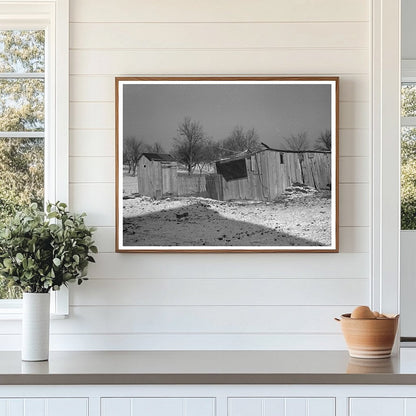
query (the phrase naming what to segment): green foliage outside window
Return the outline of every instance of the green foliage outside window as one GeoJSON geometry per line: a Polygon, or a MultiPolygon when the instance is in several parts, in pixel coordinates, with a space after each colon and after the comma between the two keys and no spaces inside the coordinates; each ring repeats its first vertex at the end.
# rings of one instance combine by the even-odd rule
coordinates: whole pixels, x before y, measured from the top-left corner
{"type": "MultiPolygon", "coordinates": [[[[0,79],[0,132],[4,133],[11,132],[44,132],[44,80],[40,77],[14,78],[10,74],[43,73],[45,69],[45,31],[20,31],[0,30],[0,72],[9,74],[6,78],[0,79]]],[[[13,137],[11,133],[10,137],[0,137],[0,230],[4,225],[5,221],[13,216],[17,212],[33,203],[43,206],[44,192],[44,137],[13,137]]],[[[0,298],[21,298],[21,292],[15,288],[9,288],[3,279],[0,279],[0,298]]]]}

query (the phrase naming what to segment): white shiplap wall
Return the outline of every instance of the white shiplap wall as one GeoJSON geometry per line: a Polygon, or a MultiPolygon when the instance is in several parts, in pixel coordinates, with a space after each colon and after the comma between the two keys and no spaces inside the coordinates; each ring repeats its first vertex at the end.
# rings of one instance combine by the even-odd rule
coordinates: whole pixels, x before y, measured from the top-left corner
{"type": "MultiPolygon", "coordinates": [[[[191,0],[164,1],[132,0],[70,0],[70,205],[73,210],[87,212],[89,223],[98,227],[97,238],[100,251],[96,265],[90,268],[90,280],[70,293],[70,319],[52,322],[52,349],[185,349],[192,348],[227,349],[232,348],[265,349],[344,348],[344,342],[333,317],[350,310],[356,305],[369,303],[370,150],[369,110],[371,9],[369,0],[264,0],[257,2],[246,0],[198,2],[191,0]],[[114,77],[126,75],[338,75],[340,81],[340,254],[114,254],[115,201],[114,148],[114,77]]],[[[9,328],[11,334],[19,334],[19,325],[9,328]]]]}

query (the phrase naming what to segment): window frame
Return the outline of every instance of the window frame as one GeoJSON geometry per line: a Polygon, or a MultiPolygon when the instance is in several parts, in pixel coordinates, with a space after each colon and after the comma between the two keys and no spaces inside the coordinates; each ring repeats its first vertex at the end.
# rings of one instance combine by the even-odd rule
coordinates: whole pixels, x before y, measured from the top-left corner
{"type": "MultiPolygon", "coordinates": [[[[45,189],[45,200],[68,202],[69,198],[69,59],[69,0],[0,0],[0,30],[46,30],[45,49],[45,189]]],[[[69,311],[69,296],[67,288],[62,287],[60,291],[51,291],[51,314],[58,316],[68,315],[69,311]]],[[[18,319],[21,315],[21,300],[0,300],[0,319],[18,319]]]]}

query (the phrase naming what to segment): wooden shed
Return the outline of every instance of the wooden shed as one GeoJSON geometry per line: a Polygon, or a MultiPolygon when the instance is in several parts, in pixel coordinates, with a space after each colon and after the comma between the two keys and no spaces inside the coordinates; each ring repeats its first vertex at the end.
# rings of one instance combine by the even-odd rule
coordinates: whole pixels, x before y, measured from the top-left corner
{"type": "Polygon", "coordinates": [[[294,183],[300,183],[308,185],[320,190],[331,188],[331,151],[293,151],[273,149],[269,148],[235,158],[227,159],[216,162],[217,174],[207,176],[206,183],[208,195],[212,198],[222,200],[257,200],[270,201],[275,199],[294,183]]]}
{"type": "Polygon", "coordinates": [[[139,194],[158,199],[163,197],[172,196],[177,196],[178,192],[177,167],[178,169],[177,163],[172,156],[168,154],[150,153],[144,153],[139,157],[137,168],[138,192],[139,194]]]}

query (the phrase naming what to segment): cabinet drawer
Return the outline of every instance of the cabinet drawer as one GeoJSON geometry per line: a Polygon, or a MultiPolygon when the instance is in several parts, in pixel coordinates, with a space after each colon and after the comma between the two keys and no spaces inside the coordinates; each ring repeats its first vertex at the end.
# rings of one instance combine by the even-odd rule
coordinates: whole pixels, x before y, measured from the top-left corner
{"type": "Polygon", "coordinates": [[[101,398],[101,416],[215,416],[215,398],[101,398]]]}
{"type": "Polygon", "coordinates": [[[335,416],[335,398],[274,398],[269,397],[265,398],[228,398],[228,416],[335,416]]]}

